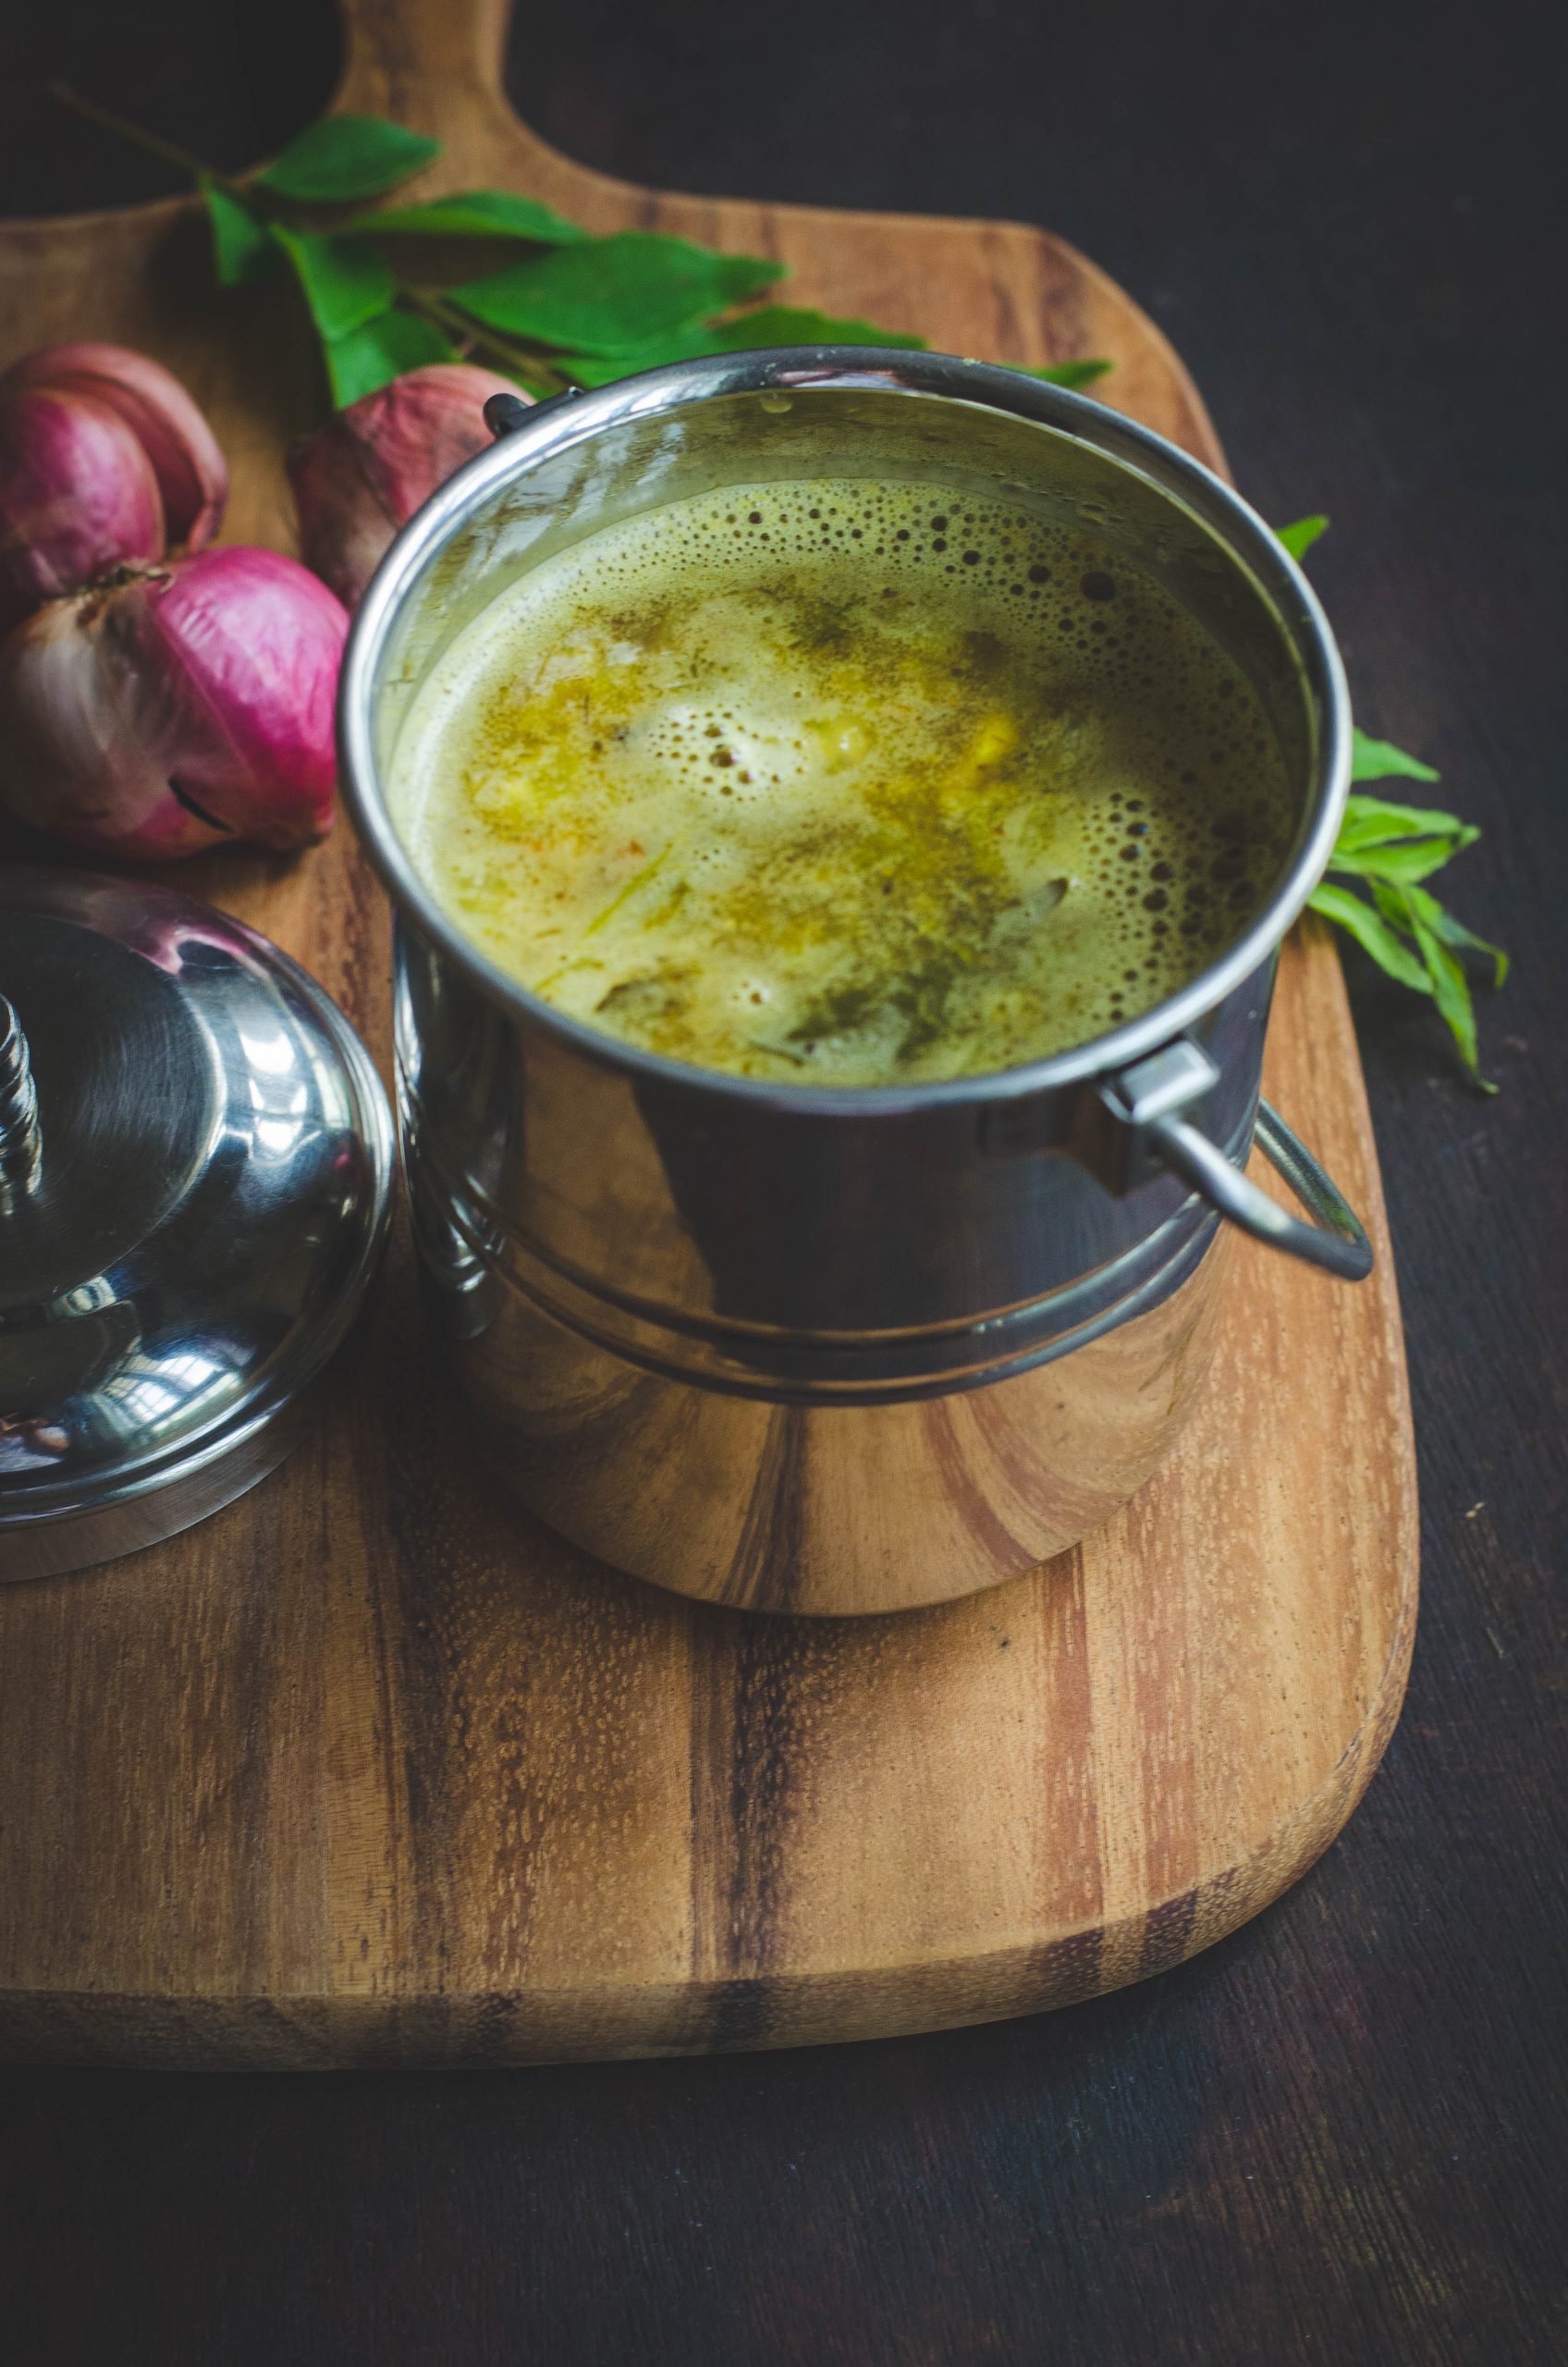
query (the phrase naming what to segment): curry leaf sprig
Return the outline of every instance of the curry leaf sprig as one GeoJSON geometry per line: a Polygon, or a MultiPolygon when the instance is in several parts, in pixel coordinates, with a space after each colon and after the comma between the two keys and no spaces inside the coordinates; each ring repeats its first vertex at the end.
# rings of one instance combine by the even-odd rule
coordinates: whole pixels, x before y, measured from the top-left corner
{"type": "MultiPolygon", "coordinates": [[[[603,384],[662,363],[758,347],[852,342],[922,350],[925,339],[812,309],[758,301],[785,276],[785,265],[769,259],[717,251],[664,234],[628,231],[597,238],[534,199],[484,188],[387,209],[370,205],[436,161],[440,143],[376,117],[336,116],[310,127],[262,170],[239,181],[62,87],[62,104],[190,175],[207,205],[217,280],[234,288],[286,267],[293,276],[319,337],[333,402],[341,408],[412,367],[472,358],[501,371],[536,396],[603,384]]],[[[1090,384],[1111,365],[1088,358],[1035,370],[1030,374],[1073,387],[1090,384]]]]}
{"type": "MultiPolygon", "coordinates": [[[[1433,998],[1472,1080],[1484,1091],[1495,1091],[1480,1071],[1475,1011],[1464,957],[1469,957],[1496,987],[1504,984],[1509,965],[1505,951],[1471,932],[1422,884],[1480,837],[1478,828],[1446,812],[1414,807],[1352,791],[1325,879],[1310,899],[1310,908],[1345,930],[1388,975],[1408,988],[1433,998]]],[[[1433,783],[1440,778],[1433,768],[1387,742],[1374,739],[1356,729],[1353,734],[1352,781],[1358,784],[1399,778],[1433,783]]],[[[1328,518],[1314,515],[1278,531],[1280,539],[1298,560],[1326,529],[1328,518]]]]}

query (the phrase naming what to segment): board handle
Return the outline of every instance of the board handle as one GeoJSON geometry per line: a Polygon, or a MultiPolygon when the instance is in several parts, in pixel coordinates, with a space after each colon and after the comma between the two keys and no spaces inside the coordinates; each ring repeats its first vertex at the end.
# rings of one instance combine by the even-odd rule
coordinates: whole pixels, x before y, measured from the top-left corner
{"type": "Polygon", "coordinates": [[[460,107],[471,120],[475,98],[513,120],[502,90],[502,66],[512,0],[337,0],[344,44],[344,67],[334,103],[335,111],[381,114],[437,131],[460,107]]]}

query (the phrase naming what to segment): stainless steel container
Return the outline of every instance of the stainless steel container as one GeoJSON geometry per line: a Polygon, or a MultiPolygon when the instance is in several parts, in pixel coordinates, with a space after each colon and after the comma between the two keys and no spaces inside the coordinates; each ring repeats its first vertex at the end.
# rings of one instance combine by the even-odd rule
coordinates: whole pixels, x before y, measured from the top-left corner
{"type": "Polygon", "coordinates": [[[552,1525],[610,1562],[687,1593],[743,1606],[807,1613],[877,1612],[959,1596],[1034,1565],[1111,1515],[1168,1453],[1203,1378],[1225,1261],[1222,1218],[1351,1279],[1370,1268],[1365,1234],[1327,1178],[1256,1096],[1276,950],[1325,866],[1345,798],[1349,722],[1341,665],[1314,595],[1268,528],[1217,479],[1162,440],[1096,405],[1005,370],[947,358],[837,348],[746,354],[676,366],[530,411],[501,399],[498,443],[452,480],[399,535],[361,607],[342,676],[341,770],[359,827],[398,907],[398,1037],[404,1152],[436,1327],[466,1394],[472,1430],[507,1478],[552,1525]],[[688,1068],[598,1035],[519,988],[468,945],[411,866],[385,797],[387,767],[409,701],[455,634],[517,575],[610,521],[717,485],[825,473],[910,479],[952,494],[985,489],[1094,528],[1167,584],[1247,670],[1280,738],[1300,805],[1295,841],[1270,901],[1227,955],[1177,997],[1096,1041],[1005,1074],[866,1091],[779,1085],[688,1068]],[[1317,1221],[1290,1218],[1242,1175],[1255,1130],[1317,1221]]]}

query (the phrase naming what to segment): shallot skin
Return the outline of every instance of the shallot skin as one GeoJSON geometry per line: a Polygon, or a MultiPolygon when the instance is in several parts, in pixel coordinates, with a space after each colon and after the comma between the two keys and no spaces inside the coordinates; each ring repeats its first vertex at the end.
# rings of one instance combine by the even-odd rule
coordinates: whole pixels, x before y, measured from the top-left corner
{"type": "Polygon", "coordinates": [[[281,850],[314,842],[331,827],[335,790],[334,702],[348,617],[331,592],[297,562],[273,551],[230,546],[134,571],[40,609],[0,644],[0,799],[23,820],[76,846],[122,857],[165,857],[238,840],[281,850]]]}
{"type": "Polygon", "coordinates": [[[44,601],[70,593],[102,572],[158,558],[165,548],[165,521],[154,469],[139,437],[114,410],[86,394],[46,386],[12,387],[0,381],[0,633],[44,601]]]}
{"type": "Polygon", "coordinates": [[[363,397],[292,447],[286,461],[297,509],[302,558],[351,610],[357,605],[395,533],[458,468],[489,446],[493,438],[484,421],[484,404],[496,392],[520,397],[514,381],[470,364],[434,364],[412,371],[363,397]]]}
{"type": "Polygon", "coordinates": [[[0,378],[0,402],[12,392],[41,386],[88,398],[116,413],[141,443],[158,483],[168,544],[196,551],[207,546],[221,524],[229,488],[227,464],[207,419],[178,380],[157,362],[129,349],[101,341],[73,341],[38,350],[19,359],[0,378]]]}

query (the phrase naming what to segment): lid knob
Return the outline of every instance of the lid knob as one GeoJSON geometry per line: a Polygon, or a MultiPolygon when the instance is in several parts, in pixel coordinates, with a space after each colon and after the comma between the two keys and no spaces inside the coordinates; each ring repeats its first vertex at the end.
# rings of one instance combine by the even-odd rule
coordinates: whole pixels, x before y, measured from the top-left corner
{"type": "Polygon", "coordinates": [[[27,1041],[13,1005],[0,994],[0,1215],[6,1214],[31,1191],[39,1171],[42,1146],[37,1100],[27,1041]]]}

